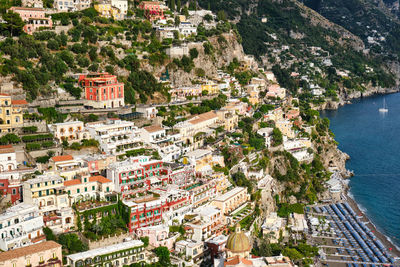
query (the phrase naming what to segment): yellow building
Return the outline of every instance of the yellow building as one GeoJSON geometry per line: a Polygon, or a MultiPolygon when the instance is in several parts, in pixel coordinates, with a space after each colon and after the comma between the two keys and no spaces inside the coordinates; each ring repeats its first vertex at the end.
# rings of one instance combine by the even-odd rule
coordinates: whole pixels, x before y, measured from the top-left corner
{"type": "Polygon", "coordinates": [[[250,104],[255,105],[259,103],[259,87],[260,86],[251,84],[246,86],[248,95],[249,95],[248,99],[249,99],[250,104]]]}
{"type": "Polygon", "coordinates": [[[250,200],[250,196],[247,192],[247,188],[243,187],[236,187],[222,195],[218,196],[217,198],[213,200],[211,204],[216,207],[220,209],[224,215],[229,215],[229,214],[237,209],[242,206],[250,200]]]}
{"type": "Polygon", "coordinates": [[[205,84],[201,85],[202,91],[207,91],[208,93],[208,95],[214,95],[219,93],[220,92],[218,84],[209,81],[205,84]]]}
{"type": "Polygon", "coordinates": [[[239,117],[235,113],[235,112],[223,109],[217,111],[217,115],[218,117],[219,123],[223,125],[225,131],[230,131],[234,130],[237,126],[239,117]]]}
{"type": "Polygon", "coordinates": [[[24,100],[12,100],[11,96],[7,94],[0,94],[0,134],[3,133],[13,132],[17,128],[23,127],[23,111],[26,107],[28,103],[24,100]]]}
{"type": "Polygon", "coordinates": [[[94,5],[95,10],[98,12],[101,17],[109,18],[113,18],[116,20],[123,20],[125,15],[121,12],[121,10],[111,5],[113,4],[110,3],[99,3],[94,5]]]}
{"type": "Polygon", "coordinates": [[[287,120],[278,120],[280,121],[276,121],[276,127],[281,131],[283,135],[289,137],[287,138],[291,139],[295,138],[296,135],[293,129],[293,125],[291,121],[287,120]]]}

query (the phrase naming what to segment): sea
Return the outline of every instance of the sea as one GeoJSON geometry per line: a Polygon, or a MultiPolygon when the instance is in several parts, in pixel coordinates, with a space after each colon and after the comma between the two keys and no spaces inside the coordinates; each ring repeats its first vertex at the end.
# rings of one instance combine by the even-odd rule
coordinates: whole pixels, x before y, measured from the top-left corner
{"type": "Polygon", "coordinates": [[[349,154],[350,158],[346,165],[347,169],[354,171],[355,176],[350,179],[350,195],[359,205],[379,231],[386,235],[396,246],[400,248],[400,93],[375,96],[352,101],[352,103],[331,111],[322,111],[321,116],[330,118],[330,128],[335,135],[335,139],[339,144],[339,149],[349,154]],[[377,110],[383,107],[384,100],[389,110],[387,113],[381,113],[377,110]]]}

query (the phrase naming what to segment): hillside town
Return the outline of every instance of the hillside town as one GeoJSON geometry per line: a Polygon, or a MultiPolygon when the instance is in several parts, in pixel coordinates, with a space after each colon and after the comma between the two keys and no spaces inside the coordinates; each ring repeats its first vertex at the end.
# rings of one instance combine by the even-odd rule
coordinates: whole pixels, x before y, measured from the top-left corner
{"type": "MultiPolygon", "coordinates": [[[[335,101],[338,96],[315,82],[322,72],[319,66],[309,63],[288,74],[286,80],[293,79],[304,85],[298,90],[307,94],[307,104],[281,82],[282,74],[267,67],[259,67],[256,57],[235,51],[233,58],[211,72],[206,65],[194,65],[193,61],[207,55],[215,61],[223,57],[209,41],[199,39],[199,31],[213,31],[225,27],[223,15],[197,7],[196,1],[151,1],[103,0],[55,1],[50,7],[45,0],[23,0],[20,6],[11,6],[5,14],[18,14],[23,24],[21,28],[24,34],[38,39],[63,35],[79,23],[91,24],[87,15],[63,24],[64,15],[89,10],[100,17],[96,24],[106,25],[105,21],[139,21],[153,33],[151,38],[164,45],[166,58],[174,65],[157,72],[155,84],[167,89],[166,98],[159,91],[132,93],[137,77],[128,77],[122,68],[82,62],[99,54],[123,60],[133,73],[140,67],[150,69],[151,63],[164,55],[137,46],[126,49],[124,45],[136,42],[126,32],[123,39],[109,37],[120,45],[110,52],[103,46],[98,50],[87,49],[75,58],[81,67],[70,68],[62,75],[65,82],[50,82],[53,92],[33,98],[27,82],[11,78],[2,80],[0,91],[0,266],[9,267],[32,266],[132,266],[260,266],[282,267],[319,266],[332,262],[340,265],[348,262],[329,250],[341,244],[332,243],[343,224],[339,207],[345,215],[351,208],[339,206],[346,198],[347,184],[342,176],[349,175],[344,166],[346,156],[337,151],[329,125],[329,120],[320,118],[317,107],[327,99],[335,101]]],[[[309,47],[311,57],[321,65],[330,68],[338,79],[348,79],[350,71],[333,67],[329,56],[321,47],[309,47]]],[[[91,34],[90,30],[79,48],[67,38],[64,46],[71,45],[71,51],[87,46],[91,34]]],[[[219,35],[217,42],[224,46],[228,38],[235,35],[233,28],[219,35]]],[[[145,92],[153,80],[145,78],[141,85],[145,92]]],[[[270,54],[277,55],[289,49],[283,46],[270,54]]],[[[139,38],[150,44],[154,43],[142,32],[139,38]]],[[[386,254],[380,261],[392,262],[392,254],[386,254]]],[[[348,251],[355,263],[358,256],[348,251]]],[[[106,42],[106,31],[99,42],[106,42]]],[[[366,66],[368,72],[374,73],[374,68],[366,66]]]]}

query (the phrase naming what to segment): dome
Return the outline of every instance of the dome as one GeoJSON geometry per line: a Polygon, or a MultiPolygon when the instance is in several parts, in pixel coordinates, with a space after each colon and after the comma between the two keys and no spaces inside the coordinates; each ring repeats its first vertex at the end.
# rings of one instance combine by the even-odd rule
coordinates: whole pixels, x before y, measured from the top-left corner
{"type": "Polygon", "coordinates": [[[237,227],[237,229],[234,233],[230,234],[227,240],[225,248],[234,253],[238,253],[250,251],[251,249],[250,241],[246,234],[240,231],[240,228],[237,227]]]}

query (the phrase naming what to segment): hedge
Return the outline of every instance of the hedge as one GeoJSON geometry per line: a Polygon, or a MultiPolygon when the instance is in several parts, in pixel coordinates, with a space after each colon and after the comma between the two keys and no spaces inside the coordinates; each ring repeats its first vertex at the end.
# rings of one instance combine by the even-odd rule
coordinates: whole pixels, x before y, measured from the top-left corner
{"type": "Polygon", "coordinates": [[[36,135],[32,135],[24,136],[22,137],[22,141],[25,143],[35,142],[40,141],[51,140],[53,139],[53,135],[51,134],[40,134],[36,135]]]}
{"type": "Polygon", "coordinates": [[[41,144],[39,143],[28,143],[30,144],[26,144],[26,149],[29,151],[35,150],[39,150],[41,148],[41,144]]]}

